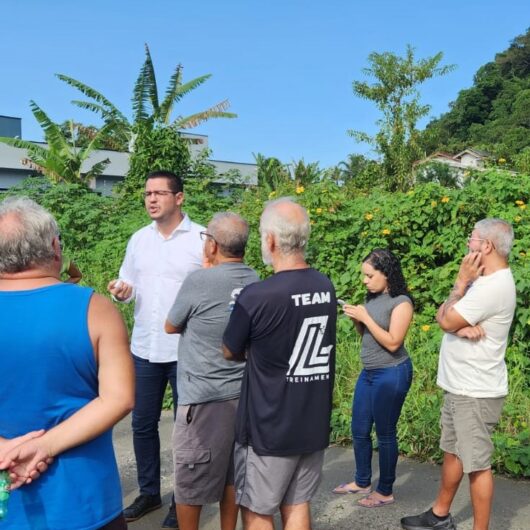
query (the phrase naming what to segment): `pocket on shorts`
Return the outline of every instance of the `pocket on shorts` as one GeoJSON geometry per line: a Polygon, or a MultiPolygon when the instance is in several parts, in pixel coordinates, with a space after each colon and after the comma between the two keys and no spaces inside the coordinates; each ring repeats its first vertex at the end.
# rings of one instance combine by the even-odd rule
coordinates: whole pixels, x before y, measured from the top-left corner
{"type": "Polygon", "coordinates": [[[488,431],[490,435],[499,421],[503,406],[504,399],[485,399],[480,402],[480,412],[481,418],[488,431]]]}
{"type": "Polygon", "coordinates": [[[209,481],[209,473],[211,457],[211,450],[203,448],[191,448],[189,449],[179,449],[174,452],[174,459],[176,467],[176,479],[177,487],[189,490],[200,490],[207,486],[209,481]]]}

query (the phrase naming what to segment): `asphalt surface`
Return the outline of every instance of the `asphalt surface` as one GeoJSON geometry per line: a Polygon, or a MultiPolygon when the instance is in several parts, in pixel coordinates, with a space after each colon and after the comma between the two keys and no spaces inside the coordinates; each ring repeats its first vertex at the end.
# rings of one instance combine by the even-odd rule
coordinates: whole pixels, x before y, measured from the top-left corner
{"type": "MultiPolygon", "coordinates": [[[[335,495],[330,492],[337,484],[349,481],[353,470],[352,448],[330,447],[326,454],[323,481],[312,503],[313,530],[393,530],[401,528],[399,521],[401,517],[422,512],[430,507],[438,489],[440,477],[440,466],[419,463],[409,459],[400,458],[397,471],[397,479],[394,490],[396,501],[393,505],[371,509],[361,507],[356,505],[357,495],[335,495]]],[[[495,476],[495,496],[490,530],[530,530],[530,481],[519,481],[495,476]]],[[[158,530],[167,512],[172,490],[172,470],[171,445],[172,413],[164,413],[160,425],[162,453],[162,493],[164,506],[129,525],[129,530],[158,530]]],[[[128,505],[137,496],[136,473],[130,425],[130,418],[126,418],[115,428],[114,435],[115,447],[123,485],[124,505],[128,505]]],[[[453,505],[452,514],[458,524],[458,530],[472,530],[472,512],[468,490],[468,479],[464,478],[453,505]]],[[[219,530],[218,510],[215,505],[203,507],[201,522],[201,530],[219,530]]],[[[374,480],[377,480],[377,452],[374,456],[374,480]]]]}

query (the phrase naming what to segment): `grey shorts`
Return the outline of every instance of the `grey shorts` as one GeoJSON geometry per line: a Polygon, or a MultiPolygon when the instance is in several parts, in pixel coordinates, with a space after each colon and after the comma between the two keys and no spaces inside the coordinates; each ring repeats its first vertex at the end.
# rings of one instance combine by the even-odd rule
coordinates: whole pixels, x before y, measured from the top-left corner
{"type": "Polygon", "coordinates": [[[276,513],[281,505],[293,505],[309,502],[320,484],[325,450],[303,455],[282,457],[274,456],[260,456],[255,453],[251,446],[242,446],[236,442],[234,454],[236,498],[236,503],[241,505],[258,514],[265,515],[272,515],[276,513]]]}
{"type": "Polygon", "coordinates": [[[440,423],[442,430],[440,447],[444,452],[455,454],[461,461],[463,465],[463,472],[469,473],[491,468],[491,458],[494,448],[491,438],[493,430],[498,422],[503,408],[504,398],[479,398],[457,395],[445,392],[440,423]]]}
{"type": "Polygon", "coordinates": [[[236,411],[239,399],[193,405],[178,406],[173,432],[173,452],[175,499],[176,504],[202,505],[217,502],[222,499],[225,486],[233,484],[233,451],[236,411]]]}

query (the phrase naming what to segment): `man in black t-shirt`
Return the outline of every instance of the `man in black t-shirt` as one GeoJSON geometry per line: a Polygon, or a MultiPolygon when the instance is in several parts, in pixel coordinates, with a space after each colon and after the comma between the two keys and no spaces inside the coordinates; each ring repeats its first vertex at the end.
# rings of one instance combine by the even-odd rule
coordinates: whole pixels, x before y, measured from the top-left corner
{"type": "Polygon", "coordinates": [[[235,474],[236,502],[242,506],[244,529],[273,528],[273,515],[280,508],[285,526],[311,529],[309,503],[320,482],[324,452],[328,445],[335,361],[336,301],[334,287],[328,278],[307,265],[304,254],[310,231],[309,219],[305,209],[286,197],[267,204],[261,218],[260,226],[263,260],[273,266],[275,274],[266,280],[247,286],[237,300],[223,339],[225,356],[234,360],[247,360],[236,422],[235,474]]]}

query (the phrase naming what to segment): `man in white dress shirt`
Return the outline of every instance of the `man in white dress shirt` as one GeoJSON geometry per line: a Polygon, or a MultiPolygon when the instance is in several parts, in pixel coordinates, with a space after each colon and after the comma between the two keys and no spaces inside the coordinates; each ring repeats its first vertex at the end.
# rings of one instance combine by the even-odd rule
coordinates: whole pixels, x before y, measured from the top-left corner
{"type": "MultiPolygon", "coordinates": [[[[161,505],[160,486],[160,440],[158,430],[163,398],[168,381],[172,388],[174,403],[177,403],[176,373],[179,335],[167,335],[164,330],[164,321],[187,274],[201,267],[203,246],[199,233],[205,228],[193,222],[181,209],[184,198],[182,181],[177,175],[166,171],[153,171],[147,177],[144,194],[146,209],[153,223],[137,231],[130,239],[118,278],[109,283],[108,290],[118,301],[127,302],[135,300],[134,323],[131,345],[136,372],[136,402],[132,416],[133,437],[140,496],[123,512],[127,521],[134,521],[161,505]]],[[[162,528],[177,528],[175,508],[173,502],[162,528]]]]}

